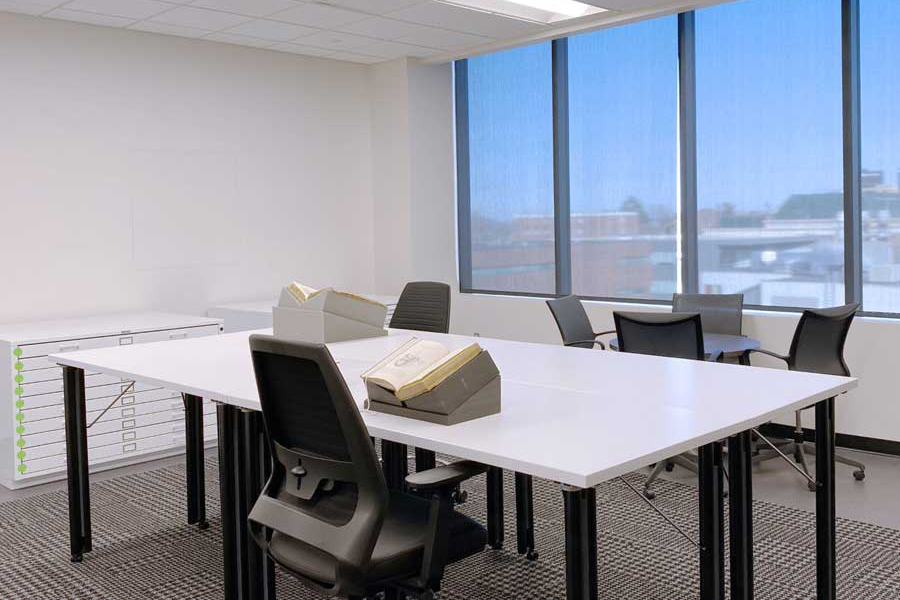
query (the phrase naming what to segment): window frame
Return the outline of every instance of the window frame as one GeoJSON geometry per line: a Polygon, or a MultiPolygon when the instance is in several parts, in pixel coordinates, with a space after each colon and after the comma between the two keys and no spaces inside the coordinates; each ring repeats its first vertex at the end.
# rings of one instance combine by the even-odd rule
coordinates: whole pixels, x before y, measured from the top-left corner
{"type": "MultiPolygon", "coordinates": [[[[471,236],[471,205],[469,172],[468,67],[467,58],[454,62],[456,133],[457,212],[459,292],[503,296],[550,298],[571,294],[572,274],[569,181],[568,55],[568,37],[552,41],[553,149],[554,175],[554,216],[556,275],[556,294],[477,289],[472,287],[471,236]]],[[[841,62],[844,232],[844,273],[845,303],[857,302],[863,306],[862,223],[862,194],[860,56],[860,0],[841,0],[841,62]]],[[[699,286],[699,264],[697,208],[697,141],[696,100],[695,11],[678,13],[678,77],[677,88],[678,116],[678,207],[679,221],[677,245],[680,256],[678,267],[678,291],[697,293],[699,286]]],[[[669,305],[671,301],[639,298],[582,296],[585,300],[626,304],[669,305]]],[[[750,310],[798,313],[804,308],[772,305],[744,305],[750,310]]],[[[858,315],[885,318],[900,318],[900,312],[866,311],[861,308],[858,315]]]]}

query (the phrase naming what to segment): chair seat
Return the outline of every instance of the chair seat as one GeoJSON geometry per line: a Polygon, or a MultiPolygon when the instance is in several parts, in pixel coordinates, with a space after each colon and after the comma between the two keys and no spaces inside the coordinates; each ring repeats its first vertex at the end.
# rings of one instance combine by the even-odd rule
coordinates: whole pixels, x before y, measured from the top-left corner
{"type": "MultiPolygon", "coordinates": [[[[384,580],[415,576],[420,572],[429,518],[430,500],[400,492],[392,491],[387,515],[373,552],[366,580],[368,584],[376,584],[384,580]]],[[[284,567],[304,577],[329,585],[335,581],[336,559],[323,551],[278,532],[274,532],[269,545],[269,552],[273,559],[284,567]]],[[[482,551],[487,543],[486,532],[480,524],[453,510],[449,515],[451,536],[448,562],[457,561],[482,551]]]]}

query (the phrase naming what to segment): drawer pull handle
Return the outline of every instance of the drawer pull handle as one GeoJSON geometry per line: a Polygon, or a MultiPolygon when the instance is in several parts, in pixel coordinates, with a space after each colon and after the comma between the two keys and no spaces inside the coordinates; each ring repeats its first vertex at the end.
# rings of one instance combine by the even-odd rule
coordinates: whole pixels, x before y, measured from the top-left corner
{"type": "Polygon", "coordinates": [[[169,334],[169,338],[170,340],[179,339],[184,339],[188,336],[187,332],[180,332],[178,333],[171,333],[169,334]]]}
{"type": "Polygon", "coordinates": [[[123,441],[135,440],[136,438],[136,432],[134,431],[131,431],[123,433],[123,438],[122,436],[123,441]]]}
{"type": "Polygon", "coordinates": [[[122,422],[122,429],[131,429],[135,428],[136,424],[135,420],[126,420],[122,422]]]}
{"type": "Polygon", "coordinates": [[[122,418],[131,417],[135,415],[135,409],[133,408],[125,408],[127,409],[122,409],[122,418]]]}
{"type": "Polygon", "coordinates": [[[131,337],[124,337],[119,339],[119,345],[129,345],[133,344],[133,338],[131,337]]]}
{"type": "Polygon", "coordinates": [[[124,444],[123,447],[123,452],[132,452],[136,450],[137,448],[137,444],[135,443],[131,443],[129,444],[124,444]]]}
{"type": "Polygon", "coordinates": [[[76,343],[77,344],[73,344],[63,345],[59,346],[59,352],[66,352],[78,350],[80,346],[76,343]]]}

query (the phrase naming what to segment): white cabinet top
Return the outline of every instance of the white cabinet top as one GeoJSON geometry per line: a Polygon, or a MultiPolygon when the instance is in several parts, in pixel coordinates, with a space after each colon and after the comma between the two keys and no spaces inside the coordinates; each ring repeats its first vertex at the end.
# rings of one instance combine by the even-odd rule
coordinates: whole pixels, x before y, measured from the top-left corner
{"type": "MultiPolygon", "coordinates": [[[[328,344],[358,404],[362,407],[366,394],[359,375],[412,336],[441,340],[451,348],[475,340],[491,353],[502,375],[502,413],[451,426],[446,426],[365,410],[361,412],[371,435],[581,487],[589,487],[632,470],[764,423],[780,410],[804,407],[856,387],[856,379],[772,369],[461,336],[390,330],[390,336],[328,344]]],[[[114,374],[254,410],[260,408],[248,344],[249,331],[220,336],[68,353],[50,357],[59,363],[114,374]]]]}
{"type": "MultiPolygon", "coordinates": [[[[271,316],[272,308],[278,304],[278,298],[271,300],[262,300],[221,304],[215,305],[208,310],[208,314],[214,315],[221,314],[222,311],[239,312],[243,312],[257,314],[266,314],[271,316]]],[[[386,305],[392,305],[397,303],[399,297],[397,296],[374,294],[360,294],[363,296],[386,305]]]]}
{"type": "Polygon", "coordinates": [[[59,320],[38,321],[0,324],[0,340],[12,343],[37,343],[57,340],[76,339],[89,336],[94,337],[135,332],[215,325],[221,325],[221,319],[162,312],[135,312],[59,320]]]}

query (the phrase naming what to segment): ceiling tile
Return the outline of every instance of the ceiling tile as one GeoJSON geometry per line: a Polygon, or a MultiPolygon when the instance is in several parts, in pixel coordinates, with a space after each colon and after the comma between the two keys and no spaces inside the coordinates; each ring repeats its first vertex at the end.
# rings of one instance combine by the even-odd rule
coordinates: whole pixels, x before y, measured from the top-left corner
{"type": "Polygon", "coordinates": [[[301,6],[278,13],[271,18],[283,21],[328,29],[333,28],[357,21],[364,20],[368,16],[357,12],[320,4],[306,4],[301,6]]]}
{"type": "Polygon", "coordinates": [[[364,20],[334,28],[343,32],[366,36],[379,39],[390,40],[405,36],[415,35],[419,29],[426,28],[426,26],[380,17],[371,17],[364,20]]]}
{"type": "Polygon", "coordinates": [[[297,0],[194,0],[190,5],[197,7],[217,10],[250,16],[259,17],[267,17],[277,12],[298,6],[301,2],[297,0]]]}
{"type": "Polygon", "coordinates": [[[274,50],[283,52],[313,56],[323,56],[333,54],[333,50],[298,44],[287,42],[281,42],[273,45],[268,48],[270,50],[274,50]]]}
{"type": "Polygon", "coordinates": [[[323,0],[324,2],[338,6],[367,13],[378,15],[416,4],[422,3],[425,0],[323,0]]]}
{"type": "Polygon", "coordinates": [[[383,58],[347,52],[338,52],[328,56],[329,59],[340,60],[359,63],[368,64],[383,62],[383,58]]]}
{"type": "Polygon", "coordinates": [[[473,47],[492,42],[495,38],[480,36],[420,25],[416,26],[422,28],[412,34],[399,37],[395,41],[448,50],[473,47]]]}
{"type": "Polygon", "coordinates": [[[128,27],[128,29],[168,35],[172,35],[186,37],[201,37],[211,32],[207,30],[180,26],[153,22],[149,21],[141,21],[128,27]]]}
{"type": "Polygon", "coordinates": [[[289,41],[304,36],[311,35],[320,31],[314,28],[288,23],[260,19],[247,22],[228,29],[227,32],[242,35],[276,41],[289,41]]]}
{"type": "Polygon", "coordinates": [[[40,15],[64,3],[60,0],[0,0],[0,11],[4,11],[32,15],[40,15]]]}
{"type": "Polygon", "coordinates": [[[145,19],[173,8],[173,4],[151,0],[73,0],[65,5],[65,9],[89,12],[134,19],[145,19]]]}
{"type": "Polygon", "coordinates": [[[316,34],[302,38],[302,44],[341,51],[352,50],[366,44],[373,42],[371,38],[362,37],[349,34],[327,31],[322,31],[316,34]]]}
{"type": "Polygon", "coordinates": [[[410,57],[427,57],[439,53],[439,50],[389,41],[384,41],[380,40],[354,49],[358,53],[390,59],[409,56],[410,57]]]}
{"type": "Polygon", "coordinates": [[[86,12],[76,11],[65,9],[55,9],[45,14],[44,16],[52,18],[86,23],[119,28],[124,27],[134,22],[136,19],[118,17],[86,12]]]}
{"type": "Polygon", "coordinates": [[[223,32],[210,33],[202,39],[207,40],[236,45],[240,45],[259,48],[267,48],[274,44],[272,40],[263,39],[223,32]]]}
{"type": "Polygon", "coordinates": [[[187,6],[181,6],[152,18],[153,21],[170,24],[212,30],[219,30],[234,26],[247,21],[248,17],[187,6]]]}
{"type": "Polygon", "coordinates": [[[540,30],[542,26],[533,23],[431,1],[395,11],[387,14],[388,18],[403,20],[478,35],[497,38],[508,38],[540,30]]]}

